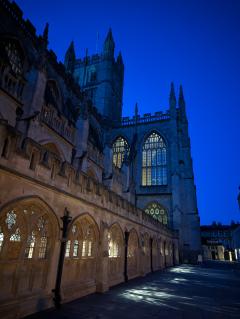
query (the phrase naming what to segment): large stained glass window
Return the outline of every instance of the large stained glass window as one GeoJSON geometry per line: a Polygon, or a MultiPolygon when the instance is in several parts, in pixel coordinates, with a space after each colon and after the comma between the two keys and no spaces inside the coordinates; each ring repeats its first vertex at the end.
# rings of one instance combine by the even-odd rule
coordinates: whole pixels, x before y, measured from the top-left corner
{"type": "Polygon", "coordinates": [[[116,167],[121,168],[123,162],[126,157],[128,156],[129,152],[129,146],[127,142],[124,138],[120,137],[118,137],[113,144],[113,162],[116,167]]]}
{"type": "Polygon", "coordinates": [[[166,149],[166,145],[164,141],[160,135],[154,132],[146,139],[143,145],[142,154],[142,186],[167,185],[167,164],[166,149]]]}
{"type": "Polygon", "coordinates": [[[156,203],[151,203],[145,208],[145,212],[150,215],[154,218],[161,222],[162,224],[167,225],[168,223],[168,217],[167,212],[160,204],[156,203]]]}

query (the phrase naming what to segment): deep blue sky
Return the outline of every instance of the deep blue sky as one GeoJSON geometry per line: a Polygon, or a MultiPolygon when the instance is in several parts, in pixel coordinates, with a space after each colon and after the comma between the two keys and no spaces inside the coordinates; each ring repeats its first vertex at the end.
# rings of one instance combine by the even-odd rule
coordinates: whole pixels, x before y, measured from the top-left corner
{"type": "Polygon", "coordinates": [[[100,33],[99,46],[100,50],[109,26],[112,27],[117,52],[122,51],[125,67],[124,100],[124,116],[133,115],[134,105],[138,101],[140,113],[167,110],[170,82],[174,81],[176,89],[182,82],[186,100],[198,201],[198,206],[202,224],[217,220],[227,223],[232,219],[239,220],[240,214],[237,204],[237,195],[240,182],[240,0],[234,0],[154,0],[100,0],[83,1],[71,0],[42,0],[36,1],[16,0],[24,12],[25,18],[29,18],[36,27],[38,33],[41,33],[46,22],[50,23],[49,38],[50,42],[49,47],[55,51],[59,60],[63,61],[64,54],[71,40],[74,40],[77,56],[82,57],[87,47],[90,55],[96,52],[96,33],[100,33]]]}

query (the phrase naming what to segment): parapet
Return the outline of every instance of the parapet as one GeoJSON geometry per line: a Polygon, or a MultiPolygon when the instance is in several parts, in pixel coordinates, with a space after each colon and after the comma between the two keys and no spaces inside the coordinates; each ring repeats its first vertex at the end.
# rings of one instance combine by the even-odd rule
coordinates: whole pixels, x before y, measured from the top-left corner
{"type": "Polygon", "coordinates": [[[87,201],[103,209],[107,210],[140,224],[146,225],[156,231],[168,237],[177,237],[177,232],[167,228],[154,218],[135,206],[125,199],[101,183],[79,170],[69,163],[60,159],[56,154],[52,153],[30,138],[24,137],[21,133],[11,126],[4,120],[0,120],[0,169],[5,170],[13,174],[18,175],[29,180],[33,180],[43,186],[55,191],[60,192],[75,199],[87,201]]]}

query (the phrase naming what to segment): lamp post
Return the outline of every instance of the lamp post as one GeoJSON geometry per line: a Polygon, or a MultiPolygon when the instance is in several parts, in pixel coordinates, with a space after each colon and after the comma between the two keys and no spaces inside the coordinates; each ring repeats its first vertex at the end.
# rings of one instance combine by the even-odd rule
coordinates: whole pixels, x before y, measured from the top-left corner
{"type": "Polygon", "coordinates": [[[61,284],[62,276],[64,261],[66,246],[67,239],[68,227],[72,219],[68,210],[65,208],[64,214],[61,218],[63,225],[62,229],[61,227],[62,232],[62,236],[60,250],[58,265],[56,280],[55,287],[52,291],[54,294],[53,300],[56,308],[58,309],[61,307],[61,303],[62,299],[61,296],[61,284]]]}

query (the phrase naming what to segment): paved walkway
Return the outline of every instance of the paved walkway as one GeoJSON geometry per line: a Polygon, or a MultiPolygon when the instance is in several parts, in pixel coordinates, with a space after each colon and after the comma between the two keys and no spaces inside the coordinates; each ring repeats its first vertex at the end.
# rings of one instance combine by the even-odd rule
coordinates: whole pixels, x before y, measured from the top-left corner
{"type": "Polygon", "coordinates": [[[240,271],[233,269],[211,268],[184,265],[161,272],[157,272],[148,276],[130,281],[126,284],[122,284],[109,290],[109,292],[102,294],[94,294],[63,305],[61,310],[49,310],[26,318],[31,319],[53,319],[57,318],[66,319],[126,319],[130,318],[145,319],[159,318],[164,319],[213,319],[217,318],[221,319],[240,318],[240,271]]]}

